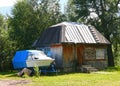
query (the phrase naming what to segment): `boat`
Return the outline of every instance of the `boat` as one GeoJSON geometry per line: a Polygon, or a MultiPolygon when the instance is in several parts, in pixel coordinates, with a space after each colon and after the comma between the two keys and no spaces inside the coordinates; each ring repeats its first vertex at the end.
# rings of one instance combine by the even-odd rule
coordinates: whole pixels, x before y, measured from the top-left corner
{"type": "Polygon", "coordinates": [[[23,50],[21,51],[17,51],[12,61],[14,69],[24,68],[35,67],[35,66],[42,67],[48,66],[55,60],[53,59],[52,58],[47,56],[43,51],[37,50],[23,50]]]}
{"type": "Polygon", "coordinates": [[[28,59],[26,61],[27,67],[41,66],[49,66],[50,64],[51,63],[55,60],[51,58],[44,54],[44,52],[40,51],[38,52],[33,52],[35,53],[31,52],[28,54],[28,59]]]}

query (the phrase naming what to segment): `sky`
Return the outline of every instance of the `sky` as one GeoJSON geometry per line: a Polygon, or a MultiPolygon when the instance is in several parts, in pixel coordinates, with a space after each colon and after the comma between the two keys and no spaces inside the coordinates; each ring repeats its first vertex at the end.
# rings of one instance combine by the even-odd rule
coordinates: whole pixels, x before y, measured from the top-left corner
{"type": "MultiPolygon", "coordinates": [[[[13,6],[16,2],[18,0],[0,0],[0,13],[4,14],[2,15],[10,14],[11,12],[11,10],[13,6]]],[[[64,6],[65,6],[68,0],[60,0],[61,10],[63,11],[64,10],[64,6]]]]}
{"type": "Polygon", "coordinates": [[[0,7],[4,7],[13,6],[16,1],[17,0],[0,0],[0,7]]]}

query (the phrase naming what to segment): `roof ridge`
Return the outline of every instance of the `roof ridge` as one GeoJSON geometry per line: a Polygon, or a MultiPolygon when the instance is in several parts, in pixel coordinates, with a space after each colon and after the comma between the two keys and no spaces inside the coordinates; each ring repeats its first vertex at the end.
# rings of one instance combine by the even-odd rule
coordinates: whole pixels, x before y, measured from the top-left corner
{"type": "Polygon", "coordinates": [[[50,27],[63,26],[67,26],[68,25],[70,26],[75,25],[79,25],[83,23],[75,22],[62,22],[51,26],[50,27]]]}

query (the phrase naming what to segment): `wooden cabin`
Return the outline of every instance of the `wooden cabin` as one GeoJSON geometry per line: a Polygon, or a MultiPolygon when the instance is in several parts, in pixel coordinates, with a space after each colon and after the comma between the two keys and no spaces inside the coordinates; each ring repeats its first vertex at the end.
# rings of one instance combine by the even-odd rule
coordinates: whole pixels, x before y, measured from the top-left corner
{"type": "Polygon", "coordinates": [[[68,71],[76,69],[76,68],[81,66],[82,65],[86,65],[84,64],[90,65],[98,69],[103,69],[107,67],[108,66],[107,49],[107,45],[111,43],[97,30],[92,26],[88,26],[83,24],[72,22],[63,22],[58,24],[57,24],[50,27],[43,32],[38,39],[34,42],[33,46],[37,48],[37,49],[41,49],[45,51],[47,54],[47,52],[51,52],[51,57],[55,59],[57,67],[66,71],[68,71]]]}

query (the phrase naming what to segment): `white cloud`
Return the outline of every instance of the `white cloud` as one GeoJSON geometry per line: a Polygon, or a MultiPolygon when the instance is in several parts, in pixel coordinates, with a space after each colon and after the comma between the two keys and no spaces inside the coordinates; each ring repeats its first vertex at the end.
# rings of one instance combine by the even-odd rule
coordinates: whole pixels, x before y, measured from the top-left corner
{"type": "Polygon", "coordinates": [[[0,0],[0,7],[4,7],[13,6],[16,2],[16,0],[0,0]]]}

